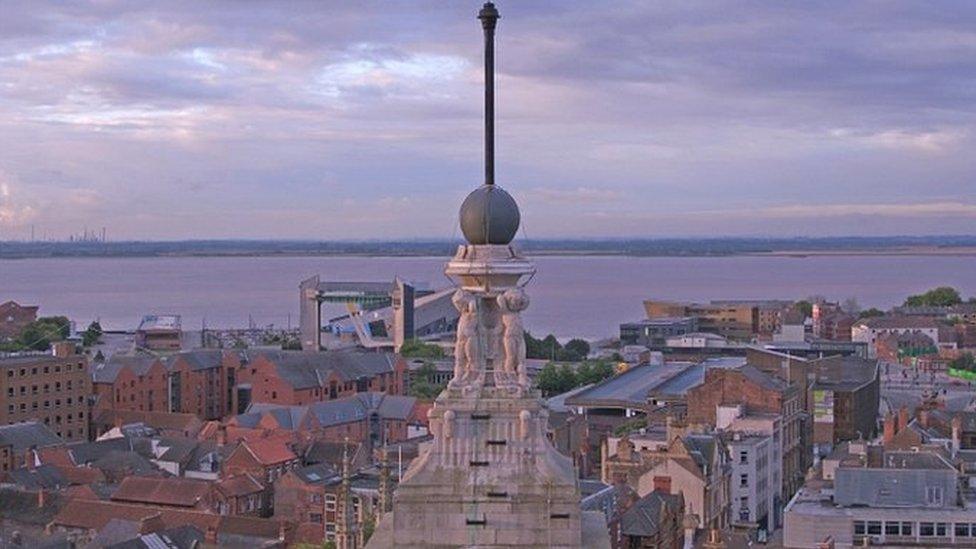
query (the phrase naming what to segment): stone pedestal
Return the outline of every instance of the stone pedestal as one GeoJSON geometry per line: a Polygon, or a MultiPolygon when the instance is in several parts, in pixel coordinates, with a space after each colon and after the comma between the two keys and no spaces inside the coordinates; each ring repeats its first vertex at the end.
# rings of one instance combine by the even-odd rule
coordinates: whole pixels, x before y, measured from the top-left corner
{"type": "Polygon", "coordinates": [[[579,548],[583,546],[579,489],[572,461],[554,449],[546,437],[548,413],[538,391],[532,388],[525,374],[523,334],[519,314],[529,303],[519,287],[535,272],[533,266],[508,245],[462,245],[445,270],[459,284],[455,302],[461,312],[456,349],[457,361],[454,379],[436,400],[429,417],[434,442],[411,465],[395,492],[392,512],[381,521],[369,547],[423,548],[474,547],[482,548],[523,547],[579,548]]]}

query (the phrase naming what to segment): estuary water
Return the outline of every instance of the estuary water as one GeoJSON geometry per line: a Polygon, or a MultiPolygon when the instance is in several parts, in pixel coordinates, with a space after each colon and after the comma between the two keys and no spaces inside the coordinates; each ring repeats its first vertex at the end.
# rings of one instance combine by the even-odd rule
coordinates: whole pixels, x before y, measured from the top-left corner
{"type": "MultiPolygon", "coordinates": [[[[905,296],[939,285],[953,285],[967,296],[976,295],[976,256],[920,256],[840,255],[832,256],[747,256],[711,257],[540,256],[533,259],[539,271],[527,287],[532,303],[524,315],[528,329],[536,334],[554,333],[560,337],[601,338],[617,334],[619,323],[643,318],[642,299],[650,298],[682,300],[800,298],[819,294],[835,301],[855,297],[862,306],[886,308],[901,302],[905,296]]],[[[133,329],[145,313],[181,314],[185,329],[198,329],[204,320],[210,328],[298,324],[298,282],[317,273],[325,280],[391,281],[395,275],[438,289],[450,283],[442,273],[447,257],[346,257],[228,257],[60,258],[0,260],[0,303],[9,299],[40,306],[40,315],[65,314],[83,326],[98,318],[106,329],[133,329]]]]}

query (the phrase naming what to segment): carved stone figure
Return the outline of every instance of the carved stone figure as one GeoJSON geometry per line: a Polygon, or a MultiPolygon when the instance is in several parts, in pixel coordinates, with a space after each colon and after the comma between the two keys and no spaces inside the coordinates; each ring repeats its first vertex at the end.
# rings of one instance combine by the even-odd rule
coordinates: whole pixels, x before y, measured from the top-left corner
{"type": "Polygon", "coordinates": [[[529,303],[528,297],[520,288],[512,288],[499,295],[497,300],[501,315],[501,323],[503,328],[502,345],[504,352],[503,370],[508,374],[513,375],[518,374],[520,383],[528,383],[525,374],[525,357],[526,353],[523,326],[520,312],[526,309],[529,303]]]}
{"type": "Polygon", "coordinates": [[[479,329],[479,323],[476,297],[465,291],[459,289],[451,300],[460,313],[458,323],[455,350],[455,360],[454,377],[451,384],[456,384],[476,374],[475,370],[479,367],[480,362],[479,329]]]}

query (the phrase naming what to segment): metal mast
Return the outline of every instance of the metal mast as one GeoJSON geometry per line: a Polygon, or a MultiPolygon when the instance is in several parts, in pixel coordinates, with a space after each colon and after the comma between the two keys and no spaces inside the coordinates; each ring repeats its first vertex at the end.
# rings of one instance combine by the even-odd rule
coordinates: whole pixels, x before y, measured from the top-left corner
{"type": "Polygon", "coordinates": [[[485,185],[494,185],[494,36],[496,24],[499,17],[499,13],[492,2],[486,2],[479,13],[478,18],[482,23],[484,34],[485,112],[485,185]]]}

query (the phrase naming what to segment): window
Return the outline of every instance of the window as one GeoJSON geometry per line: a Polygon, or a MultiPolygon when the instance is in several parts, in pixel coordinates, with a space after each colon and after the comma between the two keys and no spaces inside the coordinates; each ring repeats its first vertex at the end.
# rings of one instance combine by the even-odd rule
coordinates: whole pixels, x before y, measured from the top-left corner
{"type": "Polygon", "coordinates": [[[901,534],[904,536],[912,536],[913,528],[913,522],[907,522],[903,521],[901,524],[901,534]]]}
{"type": "Polygon", "coordinates": [[[881,535],[882,531],[882,525],[880,521],[867,521],[867,533],[870,535],[881,535]]]}
{"type": "Polygon", "coordinates": [[[748,486],[748,475],[747,473],[743,473],[741,474],[740,475],[740,487],[744,487],[748,486]]]}
{"type": "Polygon", "coordinates": [[[739,453],[739,462],[740,464],[744,464],[748,463],[748,452],[745,450],[741,450],[739,453]]]}
{"type": "Polygon", "coordinates": [[[956,523],[954,528],[955,536],[958,537],[970,537],[970,532],[969,523],[956,523]]]}
{"type": "Polygon", "coordinates": [[[941,522],[935,524],[935,530],[936,536],[940,537],[944,537],[948,535],[948,524],[941,522]]]}
{"type": "Polygon", "coordinates": [[[13,397],[15,392],[13,387],[9,387],[7,391],[8,397],[13,397]]]}
{"type": "Polygon", "coordinates": [[[900,522],[896,521],[886,521],[884,524],[884,532],[886,536],[896,536],[900,535],[900,522]]]}
{"type": "Polygon", "coordinates": [[[328,493],[325,497],[325,511],[336,511],[336,496],[328,493]]]}
{"type": "Polygon", "coordinates": [[[866,532],[866,525],[865,521],[854,521],[854,535],[864,535],[866,532]]]}
{"type": "Polygon", "coordinates": [[[921,537],[930,537],[934,536],[934,524],[930,522],[921,522],[919,526],[919,533],[921,537]]]}
{"type": "Polygon", "coordinates": [[[323,521],[323,515],[320,513],[310,513],[309,518],[310,522],[315,523],[322,523],[323,521]]]}

